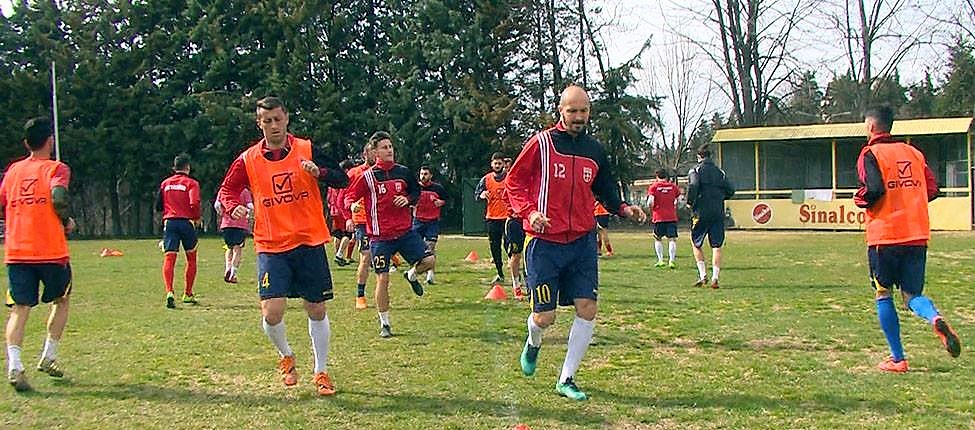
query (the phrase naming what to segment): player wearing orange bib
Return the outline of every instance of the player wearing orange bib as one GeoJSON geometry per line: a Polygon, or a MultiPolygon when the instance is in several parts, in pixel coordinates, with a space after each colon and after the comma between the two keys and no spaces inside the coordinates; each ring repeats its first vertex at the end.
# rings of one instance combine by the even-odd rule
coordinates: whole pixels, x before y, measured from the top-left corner
{"type": "Polygon", "coordinates": [[[510,208],[503,198],[502,191],[505,186],[505,179],[506,175],[504,157],[499,151],[492,155],[491,164],[491,171],[484,175],[475,189],[475,199],[486,200],[486,206],[485,221],[488,233],[490,249],[497,275],[491,283],[500,283],[504,281],[502,249],[506,223],[510,208]]]}
{"type": "Polygon", "coordinates": [[[6,299],[10,312],[6,327],[6,345],[9,383],[18,391],[30,390],[21,359],[21,347],[30,310],[40,302],[53,303],[47,326],[47,336],[43,352],[37,369],[54,377],[62,377],[63,373],[56,361],[56,351],[67,321],[72,279],[66,235],[74,229],[74,221],[68,215],[67,187],[70,180],[70,171],[66,164],[51,159],[53,140],[51,124],[46,118],[36,118],[26,122],[24,142],[30,152],[29,157],[11,164],[4,175],[0,189],[0,216],[5,219],[5,262],[7,266],[9,282],[6,299]],[[43,293],[39,294],[40,282],[44,285],[43,293]]]}
{"type": "MultiPolygon", "coordinates": [[[[369,270],[372,259],[370,240],[366,230],[366,218],[363,200],[358,200],[350,205],[346,205],[344,197],[350,190],[345,189],[339,199],[341,203],[343,215],[346,219],[346,231],[354,236],[359,248],[360,256],[356,274],[357,290],[355,309],[364,311],[368,306],[364,291],[368,280],[369,270]]],[[[348,171],[349,183],[353,183],[366,171],[370,169],[375,161],[375,143],[370,139],[363,147],[363,161],[360,165],[353,167],[348,171]]]]}
{"type": "Polygon", "coordinates": [[[923,294],[927,245],[930,238],[928,202],[935,199],[938,193],[938,184],[923,155],[918,149],[890,136],[895,113],[888,105],[869,109],[864,118],[870,141],[862,149],[858,160],[857,169],[860,186],[854,197],[855,204],[867,210],[866,237],[868,260],[872,285],[875,290],[877,315],[892,354],[877,366],[882,371],[901,373],[908,371],[908,364],[901,344],[899,319],[890,293],[895,287],[901,290],[905,305],[930,325],[951,357],[957,357],[961,351],[961,345],[957,335],[936,309],[933,302],[923,294]]]}
{"type": "Polygon", "coordinates": [[[238,200],[244,187],[251,189],[254,202],[254,225],[253,236],[257,252],[258,286],[264,331],[280,354],[279,366],[285,386],[294,386],[297,382],[294,354],[288,342],[283,318],[288,298],[302,298],[308,318],[308,328],[315,359],[315,383],[319,395],[326,396],[335,394],[335,388],[327,371],[330,328],[325,302],[333,298],[332,283],[324,246],[331,238],[324,215],[319,180],[329,187],[342,188],[348,186],[348,177],[340,168],[325,167],[323,158],[314,156],[311,142],[288,134],[289,117],[281,100],[275,97],[268,97],[257,101],[257,125],[265,138],[243,152],[232,164],[220,188],[219,197],[223,206],[235,220],[246,216],[249,209],[238,200]]]}

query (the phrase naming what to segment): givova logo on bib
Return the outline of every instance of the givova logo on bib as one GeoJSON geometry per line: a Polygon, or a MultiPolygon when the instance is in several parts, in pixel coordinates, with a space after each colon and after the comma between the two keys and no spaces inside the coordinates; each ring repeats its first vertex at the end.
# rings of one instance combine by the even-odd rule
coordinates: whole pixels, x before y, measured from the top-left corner
{"type": "Polygon", "coordinates": [[[262,205],[266,207],[270,207],[282,204],[290,204],[310,197],[309,191],[294,192],[292,176],[293,172],[284,172],[272,176],[272,186],[273,196],[262,200],[262,205]]]}

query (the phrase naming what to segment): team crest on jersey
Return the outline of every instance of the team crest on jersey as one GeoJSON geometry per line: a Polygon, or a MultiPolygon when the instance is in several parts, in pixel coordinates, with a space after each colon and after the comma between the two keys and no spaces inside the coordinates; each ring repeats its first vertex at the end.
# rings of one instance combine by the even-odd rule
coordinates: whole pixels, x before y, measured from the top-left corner
{"type": "Polygon", "coordinates": [[[593,177],[593,171],[592,169],[588,167],[584,167],[583,170],[583,178],[584,182],[588,183],[592,181],[593,177]]]}
{"type": "Polygon", "coordinates": [[[395,185],[395,189],[397,193],[401,192],[402,190],[402,184],[398,182],[396,182],[395,185]]]}

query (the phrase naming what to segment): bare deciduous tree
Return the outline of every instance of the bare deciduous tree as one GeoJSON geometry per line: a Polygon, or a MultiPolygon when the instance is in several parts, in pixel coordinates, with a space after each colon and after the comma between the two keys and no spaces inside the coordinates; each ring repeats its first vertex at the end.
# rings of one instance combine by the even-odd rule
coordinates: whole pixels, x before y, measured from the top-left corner
{"type": "Polygon", "coordinates": [[[721,71],[723,84],[717,86],[731,102],[731,121],[739,125],[760,125],[765,123],[769,105],[773,100],[771,96],[784,85],[799,68],[792,54],[792,46],[797,27],[821,0],[708,0],[705,5],[701,2],[684,4],[681,8],[707,25],[689,31],[685,29],[674,29],[680,34],[699,47],[721,71]],[[710,32],[710,37],[700,34],[710,32]]]}
{"type": "MultiPolygon", "coordinates": [[[[929,17],[919,11],[920,5],[906,0],[834,0],[824,8],[826,18],[833,28],[842,35],[845,46],[845,55],[851,78],[858,83],[857,109],[864,109],[871,101],[872,88],[875,82],[886,79],[894,75],[904,58],[920,46],[930,43],[933,32],[929,17]],[[880,53],[880,46],[884,47],[882,59],[880,53]]],[[[970,2],[975,0],[964,0],[970,2]]]]}

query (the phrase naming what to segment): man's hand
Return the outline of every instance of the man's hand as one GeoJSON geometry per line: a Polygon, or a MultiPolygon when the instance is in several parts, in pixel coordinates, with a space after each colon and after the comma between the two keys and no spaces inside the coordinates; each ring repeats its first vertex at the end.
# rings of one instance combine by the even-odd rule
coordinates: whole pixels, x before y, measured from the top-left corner
{"type": "Polygon", "coordinates": [[[69,217],[66,224],[64,226],[64,231],[66,235],[70,234],[75,230],[77,226],[75,220],[71,217],[69,217]]]}
{"type": "Polygon", "coordinates": [[[355,201],[350,207],[350,211],[353,212],[359,212],[362,206],[359,201],[355,201]]]}
{"type": "Polygon", "coordinates": [[[398,207],[404,207],[408,205],[409,204],[409,200],[406,196],[398,195],[393,198],[393,204],[398,207]]]}
{"type": "Polygon", "coordinates": [[[640,206],[636,205],[627,205],[620,213],[621,216],[628,218],[642,224],[646,221],[646,214],[640,206]]]}
{"type": "Polygon", "coordinates": [[[441,207],[445,205],[445,200],[438,199],[434,199],[433,202],[434,206],[437,207],[441,207]]]}
{"type": "Polygon", "coordinates": [[[196,229],[200,229],[202,226],[202,220],[198,218],[196,219],[189,220],[191,221],[191,225],[196,229]]]}
{"type": "Polygon", "coordinates": [[[235,220],[239,220],[246,217],[249,211],[245,205],[237,205],[231,213],[231,218],[235,220]]]}
{"type": "Polygon", "coordinates": [[[355,229],[355,224],[353,220],[352,219],[348,219],[345,226],[346,232],[352,233],[355,229]]]}
{"type": "Polygon", "coordinates": [[[487,190],[480,192],[479,198],[483,200],[487,200],[489,195],[488,191],[487,190]]]}
{"type": "Polygon", "coordinates": [[[529,219],[530,225],[533,231],[539,233],[543,233],[546,228],[551,226],[550,219],[545,216],[545,215],[538,211],[534,211],[529,215],[529,219]]]}
{"type": "Polygon", "coordinates": [[[304,158],[301,162],[301,168],[306,172],[314,177],[318,177],[320,173],[319,167],[313,162],[309,160],[304,160],[304,158]]]}

